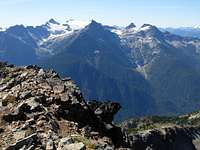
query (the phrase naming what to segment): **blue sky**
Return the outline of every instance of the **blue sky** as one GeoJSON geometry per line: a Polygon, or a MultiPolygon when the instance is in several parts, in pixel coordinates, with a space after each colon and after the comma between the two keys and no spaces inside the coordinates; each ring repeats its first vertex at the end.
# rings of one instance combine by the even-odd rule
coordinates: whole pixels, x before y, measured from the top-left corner
{"type": "Polygon", "coordinates": [[[16,24],[35,25],[41,24],[51,18],[54,18],[59,21],[64,21],[70,19],[89,20],[93,19],[104,24],[125,26],[131,22],[133,22],[138,25],[140,25],[144,23],[148,23],[164,27],[173,26],[171,27],[186,26],[191,26],[200,25],[200,0],[0,0],[0,26],[3,27],[10,26],[16,24]]]}

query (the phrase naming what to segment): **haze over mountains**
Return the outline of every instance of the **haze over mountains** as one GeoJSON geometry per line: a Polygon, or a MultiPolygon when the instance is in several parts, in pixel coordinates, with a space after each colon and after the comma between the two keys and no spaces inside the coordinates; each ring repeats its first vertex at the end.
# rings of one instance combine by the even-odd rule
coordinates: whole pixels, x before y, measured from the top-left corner
{"type": "Polygon", "coordinates": [[[191,27],[187,27],[173,28],[164,28],[160,30],[165,31],[167,31],[172,33],[175,34],[186,37],[190,36],[188,37],[193,37],[200,38],[200,26],[196,25],[198,26],[191,27]]]}
{"type": "MultiPolygon", "coordinates": [[[[200,39],[196,36],[198,33],[192,34],[179,33],[173,30],[165,29],[160,30],[155,26],[149,24],[145,24],[138,28],[132,23],[126,27],[110,26],[105,26],[95,21],[84,22],[82,21],[69,20],[64,25],[52,19],[43,25],[34,27],[30,26],[17,25],[0,31],[0,60],[18,65],[37,64],[46,68],[52,68],[59,72],[62,76],[70,76],[79,85],[87,99],[97,99],[114,100],[120,102],[123,108],[119,116],[121,118],[126,118],[132,116],[139,116],[155,114],[166,115],[183,113],[192,111],[200,108],[200,91],[199,87],[200,79],[200,39]]],[[[198,28],[194,28],[195,32],[199,32],[198,28]]]]}

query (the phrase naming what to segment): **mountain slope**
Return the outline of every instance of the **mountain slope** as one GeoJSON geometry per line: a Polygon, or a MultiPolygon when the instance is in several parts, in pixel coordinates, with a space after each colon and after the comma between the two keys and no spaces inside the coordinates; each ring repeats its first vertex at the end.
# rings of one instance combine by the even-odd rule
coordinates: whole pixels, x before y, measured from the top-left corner
{"type": "Polygon", "coordinates": [[[31,64],[38,64],[46,68],[53,68],[59,72],[62,76],[66,76],[70,75],[77,83],[81,88],[85,96],[88,100],[93,99],[107,99],[116,100],[121,103],[124,108],[119,115],[120,118],[126,118],[132,116],[139,116],[149,114],[161,114],[165,115],[176,114],[192,111],[200,108],[200,98],[198,84],[200,81],[200,58],[199,54],[200,50],[200,40],[197,38],[187,37],[183,37],[166,32],[162,32],[155,26],[148,24],[138,27],[133,23],[125,27],[109,26],[105,26],[94,21],[86,22],[69,20],[63,24],[51,19],[42,25],[34,27],[30,26],[26,27],[19,25],[14,26],[0,32],[0,60],[7,61],[18,65],[31,64]]]}
{"type": "Polygon", "coordinates": [[[53,56],[51,58],[41,62],[44,67],[52,67],[59,72],[64,76],[67,74],[73,77],[73,78],[81,88],[86,98],[91,99],[107,99],[114,100],[120,102],[125,109],[122,110],[121,115],[124,117],[132,115],[142,115],[146,113],[152,113],[154,106],[154,101],[151,95],[150,88],[148,84],[142,76],[138,72],[134,70],[132,62],[130,62],[128,58],[124,52],[124,48],[120,44],[120,39],[114,34],[107,30],[100,24],[92,20],[92,23],[71,38],[73,38],[72,42],[69,42],[64,39],[66,43],[61,45],[67,45],[64,47],[54,47],[54,49],[62,51],[61,53],[53,56]]]}
{"type": "Polygon", "coordinates": [[[14,64],[19,65],[32,64],[36,63],[37,56],[36,55],[35,49],[33,47],[26,43],[22,40],[15,37],[7,33],[1,32],[0,33],[0,60],[3,61],[7,61],[14,64]]]}
{"type": "Polygon", "coordinates": [[[137,65],[137,70],[142,73],[153,89],[153,96],[156,102],[156,107],[159,113],[164,115],[169,114],[189,112],[200,107],[199,99],[200,99],[198,84],[200,81],[199,71],[200,63],[199,49],[200,40],[192,38],[185,38],[168,33],[164,33],[160,31],[154,26],[146,24],[142,26],[139,30],[135,31],[129,29],[124,31],[120,36],[123,43],[132,49],[129,54],[132,59],[137,65]]]}

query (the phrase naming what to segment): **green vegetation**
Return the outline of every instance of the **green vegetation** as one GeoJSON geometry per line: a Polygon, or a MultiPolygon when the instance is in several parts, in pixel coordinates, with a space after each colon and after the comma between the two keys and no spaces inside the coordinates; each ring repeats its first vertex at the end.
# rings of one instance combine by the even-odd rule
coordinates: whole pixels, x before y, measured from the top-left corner
{"type": "Polygon", "coordinates": [[[95,149],[96,147],[96,145],[94,143],[93,144],[89,138],[81,136],[76,136],[71,138],[76,142],[80,142],[84,143],[87,147],[87,148],[91,149],[95,149]]]}
{"type": "MultiPolygon", "coordinates": [[[[124,126],[126,127],[124,128],[128,128],[128,133],[138,133],[136,132],[152,129],[157,128],[168,125],[188,126],[200,126],[200,112],[193,112],[193,113],[182,116],[173,116],[169,117],[163,116],[153,116],[136,119],[132,119],[128,121],[125,121],[125,123],[128,122],[128,127],[124,126]]],[[[123,122],[122,127],[124,124],[123,122]]]]}
{"type": "Polygon", "coordinates": [[[141,126],[143,127],[137,128],[130,128],[128,129],[128,133],[137,133],[137,132],[151,129],[156,128],[156,126],[152,124],[148,125],[144,124],[146,125],[141,126]]]}

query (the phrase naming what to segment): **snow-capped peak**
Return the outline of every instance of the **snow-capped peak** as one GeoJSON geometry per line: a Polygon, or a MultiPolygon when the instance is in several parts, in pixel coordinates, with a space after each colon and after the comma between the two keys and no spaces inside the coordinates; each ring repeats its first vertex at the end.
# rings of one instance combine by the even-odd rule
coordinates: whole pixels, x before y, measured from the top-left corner
{"type": "Polygon", "coordinates": [[[69,27],[67,27],[55,21],[54,19],[50,19],[45,25],[51,34],[55,35],[64,33],[64,32],[69,30],[69,27]]]}
{"type": "Polygon", "coordinates": [[[69,36],[75,32],[75,31],[80,30],[86,27],[90,22],[88,21],[72,20],[72,19],[67,21],[64,23],[60,23],[54,20],[55,19],[49,19],[51,20],[47,21],[45,25],[42,26],[44,27],[48,30],[50,34],[47,38],[43,39],[41,40],[43,41],[40,41],[39,45],[41,45],[45,42],[49,41],[50,40],[55,40],[62,39],[68,36],[69,36]]]}
{"type": "Polygon", "coordinates": [[[50,19],[45,25],[49,31],[51,33],[50,38],[55,38],[53,37],[61,36],[72,33],[73,32],[77,30],[79,30],[83,28],[90,23],[88,22],[90,21],[83,21],[75,20],[71,20],[65,21],[67,22],[63,24],[58,22],[53,19],[50,19]]]}
{"type": "Polygon", "coordinates": [[[150,24],[144,24],[137,30],[140,31],[145,31],[151,29],[153,26],[150,24]]]}
{"type": "Polygon", "coordinates": [[[91,22],[89,21],[73,20],[72,19],[67,21],[65,21],[67,22],[63,24],[58,22],[53,19],[51,19],[45,24],[49,30],[54,32],[55,31],[66,31],[64,30],[71,31],[79,30],[81,29],[88,25],[91,22]]]}
{"type": "Polygon", "coordinates": [[[72,30],[79,30],[84,28],[89,24],[90,24],[91,21],[85,21],[77,20],[69,19],[71,20],[67,20],[66,23],[67,24],[69,25],[72,30]]]}
{"type": "Polygon", "coordinates": [[[120,36],[124,33],[123,32],[124,28],[122,27],[114,26],[110,28],[110,31],[120,36]]]}
{"type": "Polygon", "coordinates": [[[144,24],[140,27],[142,28],[147,27],[153,27],[153,25],[149,24],[144,24]]]}

